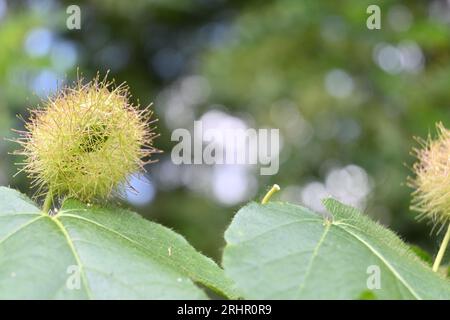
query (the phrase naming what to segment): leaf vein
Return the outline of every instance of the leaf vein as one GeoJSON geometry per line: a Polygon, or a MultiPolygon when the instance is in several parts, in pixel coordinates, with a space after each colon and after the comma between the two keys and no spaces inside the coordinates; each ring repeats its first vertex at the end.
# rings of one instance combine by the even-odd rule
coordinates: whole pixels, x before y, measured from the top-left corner
{"type": "Polygon", "coordinates": [[[40,215],[37,217],[32,219],[21,225],[17,228],[12,231],[11,233],[7,234],[4,238],[0,240],[0,244],[1,244],[12,236],[33,223],[38,220],[44,217],[44,215],[40,215]]]}
{"type": "MultiPolygon", "coordinates": [[[[95,225],[107,231],[117,235],[139,247],[149,256],[148,249],[138,242],[121,233],[107,227],[97,222],[87,218],[71,214],[60,214],[60,216],[72,218],[81,220],[95,225]]],[[[196,275],[191,272],[184,266],[179,264],[174,264],[179,268],[183,270],[188,276],[190,278],[195,281],[198,281],[212,288],[214,288],[220,292],[226,293],[222,291],[222,289],[218,287],[213,283],[205,278],[198,275],[196,275]]],[[[169,262],[170,260],[166,257],[154,252],[154,254],[163,260],[169,262]]]]}
{"type": "Polygon", "coordinates": [[[297,296],[302,292],[305,286],[308,276],[312,270],[312,266],[316,257],[317,257],[319,250],[325,240],[326,237],[330,229],[331,225],[330,223],[327,223],[325,227],[324,231],[315,248],[313,252],[307,268],[305,274],[304,278],[301,284],[300,284],[297,296]]]}
{"type": "MultiPolygon", "coordinates": [[[[278,231],[281,228],[289,226],[294,224],[306,222],[321,222],[323,221],[319,219],[315,219],[309,218],[311,219],[301,219],[292,221],[267,229],[260,233],[250,238],[240,241],[239,244],[243,244],[252,241],[261,237],[269,233],[274,231],[278,231]]],[[[233,242],[228,244],[233,245],[233,242]]]]}
{"type": "Polygon", "coordinates": [[[348,229],[344,227],[339,226],[342,225],[348,225],[344,223],[334,223],[334,225],[342,230],[343,230],[355,238],[364,245],[380,259],[393,274],[410,292],[416,299],[421,300],[423,299],[414,291],[414,290],[410,285],[397,271],[386,259],[386,258],[366,241],[356,234],[348,229]]]}
{"type": "Polygon", "coordinates": [[[58,217],[48,217],[53,221],[54,221],[57,226],[60,230],[64,236],[75,259],[79,268],[80,275],[85,288],[86,293],[89,299],[93,299],[93,295],[89,286],[89,285],[85,271],[80,257],[76,250],[76,248],[67,230],[64,226],[61,221],[58,220],[58,217]]]}

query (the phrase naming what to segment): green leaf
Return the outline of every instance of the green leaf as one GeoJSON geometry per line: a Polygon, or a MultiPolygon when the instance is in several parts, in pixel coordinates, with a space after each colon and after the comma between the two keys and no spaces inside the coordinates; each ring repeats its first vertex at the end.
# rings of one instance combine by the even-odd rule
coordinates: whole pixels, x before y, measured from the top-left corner
{"type": "Polygon", "coordinates": [[[359,295],[358,299],[361,300],[376,300],[377,298],[375,294],[372,290],[365,290],[359,295]]]}
{"type": "Polygon", "coordinates": [[[364,293],[369,291],[378,299],[450,299],[450,283],[442,277],[434,273],[395,235],[390,231],[351,208],[331,199],[326,199],[325,204],[332,215],[332,219],[328,220],[305,208],[287,203],[249,204],[238,212],[225,235],[226,243],[223,264],[227,275],[234,280],[242,296],[249,299],[349,299],[368,298],[364,293]],[[380,289],[374,280],[379,273],[380,289]]]}
{"type": "Polygon", "coordinates": [[[411,251],[415,253],[419,259],[423,261],[426,264],[430,266],[432,266],[433,262],[433,260],[430,254],[421,248],[415,245],[410,245],[411,251]]]}
{"type": "Polygon", "coordinates": [[[43,213],[22,195],[11,189],[0,187],[0,299],[30,299],[206,299],[206,294],[194,282],[202,284],[218,293],[231,297],[235,297],[230,281],[225,277],[222,270],[210,259],[200,254],[179,235],[164,227],[146,220],[132,212],[116,208],[88,207],[76,201],[71,200],[65,201],[63,208],[53,217],[43,213]]]}

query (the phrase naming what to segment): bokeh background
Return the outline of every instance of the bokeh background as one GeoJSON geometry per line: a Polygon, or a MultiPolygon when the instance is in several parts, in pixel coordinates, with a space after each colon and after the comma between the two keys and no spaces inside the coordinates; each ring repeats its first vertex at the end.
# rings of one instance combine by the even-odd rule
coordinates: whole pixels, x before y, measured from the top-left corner
{"type": "Polygon", "coordinates": [[[283,189],[275,198],[298,203],[322,212],[320,199],[329,195],[360,208],[368,215],[390,227],[409,243],[419,245],[432,253],[438,249],[439,237],[430,236],[431,226],[414,221],[415,215],[409,208],[411,190],[404,184],[414,159],[409,152],[415,144],[413,136],[424,136],[433,131],[436,120],[450,126],[450,1],[278,0],[253,1],[202,0],[64,1],[48,0],[10,1],[0,0],[0,174],[0,185],[8,185],[32,195],[25,175],[14,176],[16,159],[7,154],[18,147],[2,138],[14,138],[10,128],[22,129],[24,125],[15,115],[28,116],[27,108],[36,106],[41,99],[54,92],[62,83],[76,78],[77,67],[86,78],[108,71],[119,83],[125,81],[130,85],[134,100],[146,105],[153,102],[161,135],[155,145],[166,152],[155,157],[160,161],[148,167],[148,174],[132,180],[139,194],[126,193],[126,204],[150,219],[172,228],[183,235],[200,251],[219,261],[224,243],[223,233],[236,211],[247,201],[260,199],[271,184],[278,183],[283,189]],[[279,174],[260,177],[258,167],[225,165],[209,166],[174,166],[169,155],[175,143],[170,141],[171,132],[177,128],[192,128],[194,119],[216,128],[280,128],[282,143],[279,174]],[[370,3],[381,6],[381,30],[368,30],[366,9],[370,3]],[[66,9],[72,3],[81,7],[81,30],[68,30],[66,9]]]}

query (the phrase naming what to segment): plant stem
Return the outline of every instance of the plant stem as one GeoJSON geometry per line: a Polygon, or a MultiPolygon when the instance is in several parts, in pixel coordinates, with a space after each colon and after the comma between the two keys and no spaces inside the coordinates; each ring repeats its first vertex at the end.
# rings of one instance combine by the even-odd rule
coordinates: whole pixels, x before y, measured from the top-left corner
{"type": "Polygon", "coordinates": [[[50,188],[47,194],[44,202],[43,209],[42,209],[44,213],[48,213],[50,211],[53,201],[53,192],[50,188]]]}
{"type": "Polygon", "coordinates": [[[432,270],[435,272],[437,272],[444,256],[447,246],[450,240],[450,222],[446,233],[442,242],[439,250],[433,265],[432,270]]]}
{"type": "Polygon", "coordinates": [[[270,199],[273,194],[280,190],[280,189],[279,185],[275,184],[274,184],[271,189],[267,193],[262,200],[261,204],[266,204],[270,199]]]}

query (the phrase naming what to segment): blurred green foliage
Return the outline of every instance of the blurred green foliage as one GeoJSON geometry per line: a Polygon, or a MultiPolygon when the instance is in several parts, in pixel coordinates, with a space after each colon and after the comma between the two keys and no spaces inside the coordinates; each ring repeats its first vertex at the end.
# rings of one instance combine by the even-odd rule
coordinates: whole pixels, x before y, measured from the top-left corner
{"type": "MultiPolygon", "coordinates": [[[[161,134],[155,145],[165,151],[159,164],[149,167],[149,174],[157,194],[151,204],[136,209],[146,216],[173,228],[186,236],[195,247],[215,258],[219,257],[223,242],[222,233],[236,210],[244,201],[227,206],[208,194],[192,190],[189,179],[170,188],[162,187],[162,164],[168,160],[173,144],[170,140],[171,127],[165,100],[157,98],[176,91],[187,77],[193,75],[207,83],[208,91],[203,98],[187,105],[177,117],[187,117],[184,111],[189,109],[194,120],[211,110],[217,108],[235,117],[245,119],[254,128],[279,127],[283,138],[280,173],[271,177],[253,175],[256,183],[249,195],[261,196],[269,184],[278,183],[283,187],[297,187],[297,192],[312,181],[324,181],[332,168],[356,165],[366,171],[370,181],[370,191],[364,198],[366,213],[387,224],[409,242],[423,246],[431,252],[436,251],[438,239],[429,237],[430,227],[414,221],[414,213],[409,211],[410,190],[404,185],[414,159],[408,154],[415,144],[413,136],[424,136],[433,131],[436,120],[450,126],[450,8],[445,1],[376,1],[381,8],[381,31],[366,28],[367,8],[373,1],[345,0],[341,1],[285,0],[268,1],[184,0],[158,1],[146,0],[134,1],[100,0],[78,2],[82,13],[82,30],[68,30],[65,26],[66,8],[72,1],[7,1],[0,24],[0,136],[10,137],[9,128],[21,129],[21,123],[13,117],[18,113],[27,118],[26,108],[38,104],[39,98],[32,92],[53,81],[51,75],[61,80],[74,78],[78,68],[88,79],[98,71],[109,72],[118,82],[126,81],[130,85],[134,100],[146,105],[154,101],[161,134]],[[27,51],[27,38],[36,27],[51,32],[52,43],[69,44],[69,52],[76,52],[76,60],[63,68],[65,52],[58,58],[52,47],[42,55],[27,51]]],[[[0,181],[30,194],[24,174],[12,179],[14,159],[6,153],[14,146],[1,140],[0,181]]]]}

